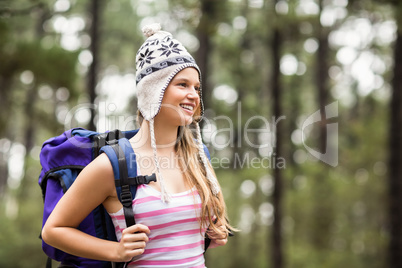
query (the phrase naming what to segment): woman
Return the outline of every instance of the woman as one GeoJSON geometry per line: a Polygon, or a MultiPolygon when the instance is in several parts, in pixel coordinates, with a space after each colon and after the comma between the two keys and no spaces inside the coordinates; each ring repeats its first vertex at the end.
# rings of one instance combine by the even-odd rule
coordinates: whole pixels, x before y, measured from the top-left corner
{"type": "Polygon", "coordinates": [[[139,131],[130,141],[136,155],[138,173],[144,175],[157,173],[157,182],[139,186],[133,204],[133,209],[137,224],[126,229],[122,207],[116,193],[112,167],[107,156],[103,153],[84,169],[69,190],[60,201],[48,219],[42,231],[42,237],[45,242],[68,253],[86,258],[118,262],[130,262],[129,267],[204,267],[204,236],[206,232],[212,240],[210,248],[226,244],[230,227],[226,219],[226,210],[224,200],[212,168],[204,153],[198,122],[203,114],[203,106],[201,98],[200,71],[194,60],[184,47],[167,32],[160,31],[160,25],[152,25],[143,29],[148,38],[138,51],[136,55],[138,112],[140,125],[139,131]],[[83,233],[76,228],[85,217],[99,204],[103,204],[114,222],[118,242],[102,240],[83,233]],[[189,126],[195,124],[195,139],[189,126]]]}

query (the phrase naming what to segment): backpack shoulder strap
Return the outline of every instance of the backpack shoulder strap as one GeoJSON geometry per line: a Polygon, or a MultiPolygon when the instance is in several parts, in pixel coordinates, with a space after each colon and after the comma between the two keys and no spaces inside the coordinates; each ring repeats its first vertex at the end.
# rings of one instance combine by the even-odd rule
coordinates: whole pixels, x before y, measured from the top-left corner
{"type": "Polygon", "coordinates": [[[128,182],[129,172],[130,169],[130,175],[135,176],[137,175],[137,169],[135,160],[132,162],[130,159],[135,156],[134,152],[130,146],[126,146],[126,143],[129,143],[127,139],[123,138],[118,140],[118,142],[114,144],[102,147],[101,152],[105,152],[109,159],[112,165],[114,174],[115,180],[120,180],[121,186],[116,188],[119,200],[122,204],[126,223],[127,227],[131,226],[135,224],[134,214],[132,208],[132,201],[135,196],[136,192],[136,187],[130,187],[128,182]]]}
{"type": "Polygon", "coordinates": [[[101,148],[100,152],[106,153],[112,165],[114,174],[117,194],[120,201],[122,203],[127,227],[134,225],[135,223],[134,215],[132,207],[132,201],[136,195],[137,185],[151,182],[152,181],[156,181],[155,173],[150,176],[137,176],[137,170],[136,157],[132,147],[127,138],[121,138],[114,144],[107,145],[101,148]]]}

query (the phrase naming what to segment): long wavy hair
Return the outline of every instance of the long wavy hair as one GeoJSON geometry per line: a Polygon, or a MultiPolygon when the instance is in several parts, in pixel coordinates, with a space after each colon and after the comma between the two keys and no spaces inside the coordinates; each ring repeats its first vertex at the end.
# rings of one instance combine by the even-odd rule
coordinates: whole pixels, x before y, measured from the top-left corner
{"type": "MultiPolygon", "coordinates": [[[[201,200],[201,214],[198,218],[200,225],[200,230],[207,227],[218,235],[222,235],[226,236],[231,232],[237,230],[229,224],[225,202],[221,191],[216,195],[213,194],[211,190],[211,186],[206,174],[205,166],[200,158],[198,148],[196,141],[196,135],[193,134],[193,128],[189,126],[183,126],[179,127],[175,147],[176,154],[179,161],[179,165],[184,175],[186,184],[191,188],[195,187],[196,188],[201,200]],[[217,228],[222,226],[225,228],[217,228]]],[[[137,121],[141,127],[144,118],[138,110],[137,115],[137,121]]],[[[211,164],[208,160],[208,165],[215,177],[216,176],[211,164]]],[[[194,121],[191,125],[195,125],[194,121]]]]}

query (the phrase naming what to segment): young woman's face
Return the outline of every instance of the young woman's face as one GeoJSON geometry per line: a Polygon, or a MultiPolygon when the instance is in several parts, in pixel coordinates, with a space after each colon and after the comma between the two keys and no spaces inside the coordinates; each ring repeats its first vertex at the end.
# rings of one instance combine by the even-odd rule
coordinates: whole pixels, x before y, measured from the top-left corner
{"type": "Polygon", "coordinates": [[[187,125],[191,123],[194,115],[200,104],[200,84],[198,71],[194,68],[188,67],[179,72],[170,82],[165,91],[160,112],[158,114],[158,118],[165,120],[171,120],[172,124],[179,126],[187,125]]]}

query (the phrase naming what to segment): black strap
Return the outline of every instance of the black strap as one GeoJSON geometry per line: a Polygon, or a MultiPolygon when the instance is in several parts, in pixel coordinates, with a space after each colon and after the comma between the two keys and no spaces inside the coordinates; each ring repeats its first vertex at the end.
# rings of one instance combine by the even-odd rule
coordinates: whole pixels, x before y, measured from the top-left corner
{"type": "MultiPolygon", "coordinates": [[[[156,181],[156,176],[154,173],[150,176],[146,176],[128,177],[128,173],[126,159],[124,152],[117,142],[116,144],[111,145],[118,159],[119,171],[120,176],[119,180],[115,180],[116,187],[121,187],[120,200],[123,206],[123,210],[127,227],[135,225],[135,219],[133,210],[132,205],[133,196],[130,190],[130,185],[148,184],[152,181],[156,181]]],[[[123,268],[127,267],[130,261],[125,263],[113,263],[112,261],[112,266],[117,267],[123,266],[123,268]]]]}
{"type": "MultiPolygon", "coordinates": [[[[153,181],[156,182],[156,176],[154,172],[152,175],[144,176],[141,175],[133,178],[131,177],[127,178],[129,179],[127,180],[129,185],[133,185],[148,184],[153,181]]],[[[115,180],[115,185],[116,187],[120,187],[123,185],[121,181],[119,180],[115,180]]]]}
{"type": "Polygon", "coordinates": [[[132,206],[132,201],[133,197],[130,190],[130,185],[128,179],[128,173],[126,159],[124,152],[118,143],[111,146],[115,152],[118,159],[119,170],[120,178],[121,189],[120,200],[123,206],[124,216],[125,216],[126,226],[129,227],[135,225],[135,221],[132,206]]]}

